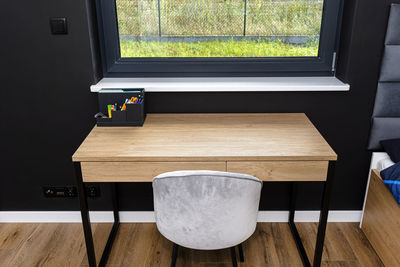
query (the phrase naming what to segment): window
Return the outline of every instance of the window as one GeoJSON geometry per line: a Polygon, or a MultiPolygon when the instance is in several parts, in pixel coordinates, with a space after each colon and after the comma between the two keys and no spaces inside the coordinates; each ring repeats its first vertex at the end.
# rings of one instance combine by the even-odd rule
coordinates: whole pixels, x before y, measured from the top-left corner
{"type": "Polygon", "coordinates": [[[97,14],[99,19],[103,67],[105,77],[128,76],[262,76],[294,76],[333,75],[333,68],[339,31],[341,0],[97,0],[97,14]]]}

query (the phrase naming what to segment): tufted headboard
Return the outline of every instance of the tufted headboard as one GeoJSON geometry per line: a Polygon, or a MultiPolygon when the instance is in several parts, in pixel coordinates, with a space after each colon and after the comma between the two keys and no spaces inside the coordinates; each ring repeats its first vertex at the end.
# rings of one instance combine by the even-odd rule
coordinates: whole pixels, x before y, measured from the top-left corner
{"type": "Polygon", "coordinates": [[[400,138],[400,4],[392,4],[390,14],[385,42],[385,48],[381,68],[374,108],[372,119],[372,126],[368,149],[377,150],[381,149],[380,141],[387,139],[400,138]]]}

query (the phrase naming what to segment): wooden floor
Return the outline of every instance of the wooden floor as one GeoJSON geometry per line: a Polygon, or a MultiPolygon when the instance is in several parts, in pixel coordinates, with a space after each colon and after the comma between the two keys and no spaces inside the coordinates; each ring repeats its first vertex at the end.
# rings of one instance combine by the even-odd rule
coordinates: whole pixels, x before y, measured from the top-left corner
{"type": "MultiPolygon", "coordinates": [[[[0,224],[0,267],[49,266],[53,267],[62,266],[87,266],[84,241],[81,224],[0,224]]],[[[121,224],[113,249],[107,266],[169,266],[172,244],[158,233],[155,224],[148,223],[144,224],[121,224]]],[[[286,223],[259,223],[255,233],[250,239],[243,243],[245,262],[238,266],[302,266],[296,247],[286,223]]],[[[323,258],[323,266],[366,266],[377,267],[383,265],[356,223],[329,223],[327,232],[323,258]]],[[[198,251],[186,249],[180,249],[178,258],[177,266],[209,267],[220,267],[231,266],[229,250],[209,251],[198,251]]],[[[298,223],[298,228],[308,253],[312,251],[317,229],[315,223],[298,223]]],[[[111,224],[94,224],[93,229],[97,251],[101,250],[106,240],[111,224]]]]}

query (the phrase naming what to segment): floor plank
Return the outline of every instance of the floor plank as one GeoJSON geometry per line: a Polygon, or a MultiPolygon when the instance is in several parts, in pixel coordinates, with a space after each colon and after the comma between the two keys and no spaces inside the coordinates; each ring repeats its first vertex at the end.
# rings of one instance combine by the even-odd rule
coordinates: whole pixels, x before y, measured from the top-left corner
{"type": "MultiPolygon", "coordinates": [[[[16,267],[47,266],[52,267],[75,266],[88,266],[81,224],[0,224],[0,267],[16,267]]],[[[146,266],[157,267],[169,266],[172,249],[172,243],[159,234],[155,225],[151,223],[131,224],[124,224],[120,226],[107,266],[114,267],[146,266]]],[[[243,243],[245,262],[238,265],[242,267],[273,266],[302,266],[301,260],[290,232],[289,226],[285,223],[259,223],[255,232],[248,240],[243,243]]],[[[322,266],[327,267],[368,266],[378,267],[383,265],[366,238],[355,223],[328,223],[322,266]]],[[[202,251],[180,248],[177,261],[177,267],[231,267],[230,253],[228,249],[213,251],[202,251]]],[[[306,250],[310,256],[313,252],[317,229],[317,223],[296,223],[306,250]]],[[[93,224],[92,229],[94,234],[95,248],[97,256],[103,249],[112,224],[93,224]]]]}
{"type": "Polygon", "coordinates": [[[8,223],[10,224],[0,224],[0,249],[12,249],[19,245],[24,239],[28,235],[32,233],[39,225],[40,224],[12,224],[8,223]]]}
{"type": "Polygon", "coordinates": [[[373,267],[377,267],[384,266],[380,260],[378,256],[372,258],[370,252],[373,251],[375,255],[377,255],[366,237],[358,226],[358,224],[342,224],[341,227],[343,232],[346,238],[351,245],[351,247],[356,256],[357,260],[361,266],[373,267]]]}

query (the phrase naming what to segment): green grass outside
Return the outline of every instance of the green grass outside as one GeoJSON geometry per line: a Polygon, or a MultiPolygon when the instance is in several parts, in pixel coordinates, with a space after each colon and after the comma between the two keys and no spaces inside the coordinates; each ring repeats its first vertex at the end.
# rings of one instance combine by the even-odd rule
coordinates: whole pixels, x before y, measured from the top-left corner
{"type": "Polygon", "coordinates": [[[207,41],[191,43],[187,42],[169,42],[147,41],[138,41],[126,40],[120,39],[121,56],[126,58],[131,57],[314,57],[318,55],[318,42],[314,42],[301,45],[288,44],[281,41],[258,40],[260,41],[248,40],[236,41],[232,40],[226,41],[207,41]]]}

